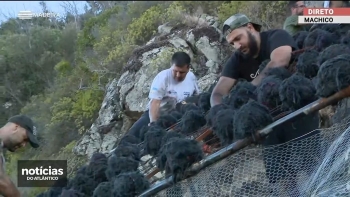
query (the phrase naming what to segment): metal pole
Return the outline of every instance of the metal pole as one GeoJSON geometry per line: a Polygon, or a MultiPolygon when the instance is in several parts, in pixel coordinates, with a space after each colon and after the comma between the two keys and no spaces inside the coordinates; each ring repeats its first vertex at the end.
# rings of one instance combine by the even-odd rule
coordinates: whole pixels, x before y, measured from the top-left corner
{"type": "MultiPolygon", "coordinates": [[[[301,117],[317,111],[324,108],[345,98],[350,97],[350,86],[327,98],[317,100],[282,118],[265,127],[265,128],[255,133],[255,139],[261,140],[265,137],[271,132],[273,128],[285,122],[294,118],[301,117]]],[[[229,145],[210,155],[201,161],[193,165],[185,172],[183,180],[194,176],[202,170],[207,167],[217,162],[222,160],[231,155],[248,146],[253,142],[252,137],[249,137],[244,139],[237,141],[229,145]]],[[[146,197],[157,194],[159,192],[169,187],[173,186],[172,181],[174,177],[170,176],[169,177],[155,185],[138,196],[141,197],[146,197]]]]}

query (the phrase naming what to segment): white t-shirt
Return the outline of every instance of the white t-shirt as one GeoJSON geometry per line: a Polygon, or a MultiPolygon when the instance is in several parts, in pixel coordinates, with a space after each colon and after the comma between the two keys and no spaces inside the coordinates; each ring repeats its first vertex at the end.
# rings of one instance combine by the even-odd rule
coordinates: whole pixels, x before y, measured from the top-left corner
{"type": "Polygon", "coordinates": [[[176,103],[183,101],[187,97],[191,96],[195,94],[199,94],[200,92],[197,82],[196,76],[190,71],[187,73],[186,77],[182,82],[178,82],[173,78],[172,73],[172,69],[166,69],[157,74],[153,81],[150,89],[149,96],[150,101],[148,104],[147,109],[149,109],[149,106],[152,99],[156,99],[161,100],[161,109],[164,105],[175,107],[176,103]]]}

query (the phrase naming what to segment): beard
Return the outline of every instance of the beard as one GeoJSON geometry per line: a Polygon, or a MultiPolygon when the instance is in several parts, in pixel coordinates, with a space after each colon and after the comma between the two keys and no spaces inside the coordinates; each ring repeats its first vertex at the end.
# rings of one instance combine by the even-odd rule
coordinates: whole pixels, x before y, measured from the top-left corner
{"type": "Polygon", "coordinates": [[[248,45],[249,52],[247,54],[241,53],[243,52],[240,52],[243,57],[246,58],[250,58],[256,55],[258,51],[258,44],[256,39],[253,35],[253,34],[248,31],[247,32],[249,42],[248,45]]]}

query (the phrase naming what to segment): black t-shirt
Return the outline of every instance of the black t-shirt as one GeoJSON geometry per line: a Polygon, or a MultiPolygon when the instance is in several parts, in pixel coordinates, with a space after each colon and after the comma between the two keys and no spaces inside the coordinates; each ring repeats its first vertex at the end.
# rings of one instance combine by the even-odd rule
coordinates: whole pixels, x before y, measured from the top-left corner
{"type": "Polygon", "coordinates": [[[237,80],[241,78],[245,79],[250,82],[259,74],[259,65],[265,60],[270,59],[270,55],[273,50],[281,46],[287,46],[285,45],[291,46],[293,51],[297,48],[292,36],[288,34],[285,30],[279,29],[274,29],[259,33],[260,34],[261,41],[259,54],[257,58],[251,58],[253,57],[248,58],[244,57],[238,52],[234,53],[226,63],[221,74],[221,76],[232,78],[237,80]]]}

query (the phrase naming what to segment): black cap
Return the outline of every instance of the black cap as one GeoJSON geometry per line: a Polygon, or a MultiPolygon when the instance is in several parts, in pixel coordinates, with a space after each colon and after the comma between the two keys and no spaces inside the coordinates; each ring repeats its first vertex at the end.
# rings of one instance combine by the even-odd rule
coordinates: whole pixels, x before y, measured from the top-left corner
{"type": "Polygon", "coordinates": [[[16,124],[26,129],[29,140],[30,143],[33,148],[37,148],[39,147],[39,143],[37,138],[36,135],[36,128],[33,123],[32,119],[24,115],[17,115],[12,117],[8,120],[8,121],[16,124]]]}

